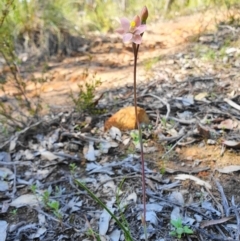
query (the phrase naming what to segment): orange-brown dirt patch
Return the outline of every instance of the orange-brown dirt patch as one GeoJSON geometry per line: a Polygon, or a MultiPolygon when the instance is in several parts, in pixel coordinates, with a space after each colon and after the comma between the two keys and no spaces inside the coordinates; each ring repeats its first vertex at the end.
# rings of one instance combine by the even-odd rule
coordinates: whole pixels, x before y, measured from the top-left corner
{"type": "Polygon", "coordinates": [[[222,151],[222,146],[216,145],[217,146],[209,145],[203,146],[205,147],[193,146],[183,147],[179,152],[180,158],[184,160],[199,160],[204,166],[208,166],[214,168],[219,168],[223,166],[230,165],[239,165],[240,163],[240,155],[235,152],[234,150],[229,149],[222,151]]]}

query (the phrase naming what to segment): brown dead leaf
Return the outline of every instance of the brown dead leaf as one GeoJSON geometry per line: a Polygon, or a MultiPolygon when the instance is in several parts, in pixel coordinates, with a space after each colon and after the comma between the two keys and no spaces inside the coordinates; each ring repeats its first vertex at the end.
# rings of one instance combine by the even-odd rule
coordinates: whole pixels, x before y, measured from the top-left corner
{"type": "Polygon", "coordinates": [[[203,137],[207,139],[209,139],[211,135],[210,132],[209,128],[208,128],[204,126],[199,123],[198,123],[197,127],[199,134],[203,137]]]}
{"type": "MultiPolygon", "coordinates": [[[[121,109],[106,121],[105,124],[104,128],[105,130],[106,131],[112,127],[113,126],[118,128],[121,130],[129,130],[136,129],[137,127],[136,119],[135,114],[135,107],[133,106],[129,106],[121,109]]],[[[150,121],[144,109],[137,107],[137,112],[140,124],[141,123],[149,124],[150,121]]]]}
{"type": "Polygon", "coordinates": [[[225,140],[223,143],[225,146],[235,148],[240,148],[240,142],[239,142],[232,140],[225,140]]]}
{"type": "Polygon", "coordinates": [[[200,227],[203,228],[214,225],[224,223],[233,218],[235,217],[225,217],[217,220],[209,220],[201,222],[201,223],[200,227]]]}
{"type": "Polygon", "coordinates": [[[220,129],[226,129],[231,130],[237,127],[238,125],[238,123],[237,122],[230,119],[227,119],[223,121],[218,125],[219,130],[220,129]]]}

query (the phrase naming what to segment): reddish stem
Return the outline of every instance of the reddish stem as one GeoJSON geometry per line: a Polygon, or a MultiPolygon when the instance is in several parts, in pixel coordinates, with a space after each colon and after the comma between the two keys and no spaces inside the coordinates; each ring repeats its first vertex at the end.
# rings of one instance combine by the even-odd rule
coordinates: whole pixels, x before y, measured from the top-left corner
{"type": "Polygon", "coordinates": [[[137,94],[136,81],[137,63],[137,59],[139,47],[139,43],[137,46],[134,42],[133,44],[134,60],[134,103],[136,120],[139,133],[139,137],[141,156],[141,163],[142,181],[142,192],[143,198],[142,196],[143,202],[143,218],[142,220],[144,228],[146,225],[146,195],[145,176],[145,170],[144,159],[143,148],[142,135],[141,128],[138,117],[137,112],[137,94]]]}

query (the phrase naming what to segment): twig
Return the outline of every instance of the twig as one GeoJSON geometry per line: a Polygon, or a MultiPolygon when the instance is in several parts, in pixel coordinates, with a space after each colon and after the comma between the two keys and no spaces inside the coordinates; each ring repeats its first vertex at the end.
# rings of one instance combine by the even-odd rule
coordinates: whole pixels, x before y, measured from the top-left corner
{"type": "Polygon", "coordinates": [[[226,197],[222,186],[221,185],[218,181],[214,179],[214,180],[219,192],[220,192],[221,196],[222,205],[224,209],[226,217],[228,217],[230,214],[230,208],[226,197]]]}
{"type": "Polygon", "coordinates": [[[109,142],[103,139],[100,139],[85,135],[81,134],[82,133],[77,133],[63,132],[60,137],[60,139],[64,137],[68,137],[82,140],[87,141],[92,141],[98,143],[104,142],[108,143],[106,142],[109,142]]]}
{"type": "Polygon", "coordinates": [[[16,187],[16,180],[17,176],[16,178],[17,175],[16,166],[17,165],[13,164],[14,175],[13,182],[13,189],[11,195],[13,199],[17,190],[16,187]]]}
{"type": "MultiPolygon", "coordinates": [[[[85,220],[87,225],[89,229],[93,231],[93,230],[89,221],[88,220],[86,215],[84,215],[85,220]]],[[[94,232],[91,232],[92,236],[94,240],[95,241],[97,240],[95,236],[94,232]]]]}
{"type": "Polygon", "coordinates": [[[155,124],[155,128],[154,129],[158,127],[158,125],[160,118],[159,110],[157,108],[156,113],[157,115],[155,116],[157,116],[155,124]]]}
{"type": "Polygon", "coordinates": [[[240,106],[231,100],[226,98],[225,97],[224,101],[234,108],[240,111],[240,106]]]}
{"type": "Polygon", "coordinates": [[[167,103],[169,102],[167,102],[161,98],[153,94],[147,94],[149,93],[145,94],[142,96],[140,97],[148,96],[152,96],[150,97],[156,98],[166,106],[167,110],[167,112],[165,116],[165,119],[168,120],[169,116],[169,115],[171,111],[170,105],[167,103]]]}
{"type": "Polygon", "coordinates": [[[163,154],[162,158],[163,158],[169,154],[178,144],[180,141],[181,143],[181,139],[182,140],[187,136],[189,135],[187,134],[183,136],[172,146],[171,147],[165,154],[163,154]]]}
{"type": "Polygon", "coordinates": [[[240,238],[240,217],[236,204],[235,206],[235,201],[234,196],[233,196],[231,201],[233,210],[236,216],[237,222],[237,233],[236,235],[239,240],[240,238]]]}
{"type": "Polygon", "coordinates": [[[48,218],[58,223],[63,224],[68,228],[73,228],[73,227],[66,223],[65,223],[58,219],[50,215],[43,211],[38,208],[34,208],[34,210],[35,210],[39,213],[43,214],[44,215],[48,218]]]}
{"type": "Polygon", "coordinates": [[[18,139],[20,135],[26,132],[33,127],[37,126],[43,122],[42,120],[40,121],[39,121],[31,125],[20,131],[15,133],[15,134],[11,136],[11,138],[2,145],[1,144],[0,149],[4,148],[5,146],[9,144],[12,140],[16,138],[18,139]]]}
{"type": "MultiPolygon", "coordinates": [[[[169,200],[166,198],[161,197],[155,193],[150,190],[148,190],[146,191],[147,195],[148,195],[154,199],[161,200],[159,201],[163,201],[167,204],[165,205],[172,206],[177,206],[182,208],[184,207],[180,204],[176,202],[173,202],[169,200]]],[[[204,217],[204,218],[208,219],[209,217],[202,212],[202,210],[189,206],[186,206],[185,204],[184,208],[185,208],[192,211],[197,213],[204,217]]]]}
{"type": "Polygon", "coordinates": [[[210,188],[205,187],[207,191],[212,198],[218,206],[219,208],[220,209],[221,209],[222,216],[224,216],[224,212],[223,207],[217,200],[209,189],[210,188]]]}
{"type": "MultiPolygon", "coordinates": [[[[185,120],[176,118],[171,116],[168,116],[168,119],[176,121],[182,124],[186,124],[187,125],[196,123],[196,119],[185,120]]],[[[157,118],[157,115],[155,114],[150,114],[148,115],[156,118],[157,118]]]]}
{"type": "Polygon", "coordinates": [[[142,176],[138,174],[133,174],[132,176],[132,173],[130,173],[131,175],[128,174],[128,175],[113,177],[114,178],[110,178],[102,182],[96,187],[95,192],[97,192],[99,188],[105,184],[106,183],[110,181],[116,180],[119,179],[129,179],[142,177],[142,176]]]}

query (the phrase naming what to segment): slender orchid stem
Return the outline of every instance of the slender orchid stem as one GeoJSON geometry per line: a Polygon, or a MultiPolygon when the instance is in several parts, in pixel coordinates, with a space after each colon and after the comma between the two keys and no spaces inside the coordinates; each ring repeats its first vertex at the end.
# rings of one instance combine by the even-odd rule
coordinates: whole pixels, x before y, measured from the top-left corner
{"type": "Polygon", "coordinates": [[[137,59],[139,47],[140,46],[133,43],[134,61],[134,99],[135,113],[137,125],[139,133],[140,148],[141,154],[141,159],[142,183],[142,188],[143,212],[143,216],[142,223],[143,221],[143,226],[146,227],[146,195],[145,176],[145,170],[144,159],[143,148],[142,135],[141,128],[138,117],[137,110],[137,93],[136,82],[137,64],[137,59]]]}

